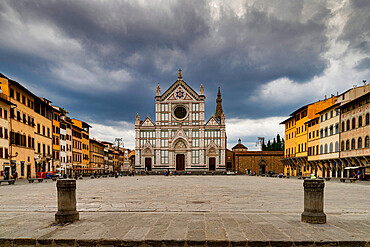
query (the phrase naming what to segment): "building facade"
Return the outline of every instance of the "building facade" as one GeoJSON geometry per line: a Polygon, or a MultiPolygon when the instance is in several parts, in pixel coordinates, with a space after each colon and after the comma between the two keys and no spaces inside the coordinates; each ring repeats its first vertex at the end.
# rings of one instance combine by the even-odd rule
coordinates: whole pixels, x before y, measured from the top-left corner
{"type": "Polygon", "coordinates": [[[284,169],[283,164],[279,161],[284,155],[284,151],[248,151],[248,148],[241,143],[241,139],[239,139],[238,144],[233,147],[232,150],[233,151],[227,150],[227,171],[234,171],[238,173],[251,174],[266,174],[271,171],[275,173],[281,173],[284,169]]]}
{"type": "Polygon", "coordinates": [[[3,179],[6,174],[7,178],[11,173],[8,152],[9,154],[9,117],[10,107],[16,107],[16,105],[11,103],[6,95],[1,92],[0,95],[0,178],[3,179]]]}
{"type": "MultiPolygon", "coordinates": [[[[370,145],[369,141],[370,125],[370,85],[364,82],[364,86],[355,86],[338,96],[334,97],[335,100],[311,117],[309,115],[307,123],[308,131],[306,137],[308,141],[308,157],[306,162],[305,157],[299,157],[295,154],[289,156],[289,147],[286,145],[285,156],[282,160],[287,174],[296,175],[307,175],[310,173],[315,173],[319,176],[326,177],[347,177],[360,175],[364,179],[370,179],[370,145]]],[[[290,128],[289,123],[294,115],[282,123],[285,123],[285,133],[289,138],[290,128]]]]}
{"type": "Polygon", "coordinates": [[[205,122],[205,98],[203,85],[200,86],[200,94],[194,91],[182,78],[181,70],[179,70],[177,81],[162,94],[158,84],[155,100],[155,121],[152,121],[148,116],[142,121],[137,113],[135,121],[135,170],[158,171],[162,170],[193,171],[225,171],[226,145],[225,114],[222,109],[222,103],[221,94],[219,89],[216,101],[217,105],[215,116],[212,116],[205,122]]]}
{"type": "Polygon", "coordinates": [[[104,172],[104,144],[103,144],[98,141],[94,139],[90,139],[89,142],[89,167],[94,172],[101,174],[104,172]]]}

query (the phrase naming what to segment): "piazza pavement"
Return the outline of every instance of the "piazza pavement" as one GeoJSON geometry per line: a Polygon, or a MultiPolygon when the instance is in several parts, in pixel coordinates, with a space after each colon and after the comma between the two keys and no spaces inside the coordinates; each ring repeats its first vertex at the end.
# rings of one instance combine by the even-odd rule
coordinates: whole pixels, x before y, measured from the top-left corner
{"type": "Polygon", "coordinates": [[[335,179],[325,182],[324,211],[327,215],[327,224],[319,225],[308,224],[300,222],[300,215],[303,211],[303,180],[282,178],[239,176],[171,176],[167,177],[159,175],[93,179],[87,178],[77,181],[77,209],[80,214],[80,220],[72,224],[59,225],[54,223],[54,216],[57,209],[56,182],[49,180],[43,182],[30,184],[26,181],[17,181],[15,185],[0,185],[0,246],[48,245],[52,246],[65,245],[83,246],[88,245],[113,246],[296,246],[370,246],[370,219],[368,210],[370,205],[370,182],[342,183],[335,179]]]}

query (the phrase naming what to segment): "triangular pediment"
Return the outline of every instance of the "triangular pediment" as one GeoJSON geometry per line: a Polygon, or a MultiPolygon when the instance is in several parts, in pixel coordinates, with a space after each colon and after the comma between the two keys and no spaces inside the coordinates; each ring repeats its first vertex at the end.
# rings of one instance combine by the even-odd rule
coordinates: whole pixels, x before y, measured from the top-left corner
{"type": "Polygon", "coordinates": [[[150,127],[154,127],[155,125],[153,121],[147,116],[143,121],[141,125],[142,126],[150,127]]]}
{"type": "Polygon", "coordinates": [[[213,116],[206,122],[206,126],[219,126],[220,125],[218,121],[216,120],[214,116],[213,116]]]}
{"type": "Polygon", "coordinates": [[[196,92],[184,81],[179,79],[174,83],[160,96],[160,100],[162,101],[169,100],[199,100],[200,97],[197,92],[196,92]]]}
{"type": "Polygon", "coordinates": [[[217,156],[218,154],[218,147],[214,141],[212,140],[207,147],[207,155],[210,156],[217,156]]]}
{"type": "Polygon", "coordinates": [[[188,137],[184,131],[183,129],[178,129],[174,136],[172,137],[172,141],[173,141],[179,138],[186,139],[187,141],[188,137]]]}

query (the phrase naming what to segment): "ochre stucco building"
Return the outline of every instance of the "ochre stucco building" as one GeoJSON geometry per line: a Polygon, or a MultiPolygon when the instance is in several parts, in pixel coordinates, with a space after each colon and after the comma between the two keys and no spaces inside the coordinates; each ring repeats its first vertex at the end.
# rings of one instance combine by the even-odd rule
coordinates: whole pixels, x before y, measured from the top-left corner
{"type": "Polygon", "coordinates": [[[238,144],[231,149],[233,151],[227,150],[226,164],[227,170],[231,171],[235,171],[239,173],[248,173],[265,174],[270,171],[274,171],[274,173],[281,173],[284,169],[283,165],[280,160],[284,155],[284,151],[262,151],[262,155],[260,151],[248,151],[248,148],[243,145],[240,138],[238,144]]]}

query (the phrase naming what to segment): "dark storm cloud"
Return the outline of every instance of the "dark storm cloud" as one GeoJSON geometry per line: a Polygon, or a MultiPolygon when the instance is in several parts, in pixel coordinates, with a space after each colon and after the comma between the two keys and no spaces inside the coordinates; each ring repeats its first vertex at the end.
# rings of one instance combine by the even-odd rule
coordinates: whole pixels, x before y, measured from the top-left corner
{"type": "MultiPolygon", "coordinates": [[[[185,81],[198,90],[201,82],[206,86],[208,115],[214,111],[216,90],[219,84],[222,88],[224,107],[228,117],[250,117],[254,118],[287,114],[291,109],[267,109],[251,102],[247,99],[261,86],[273,80],[284,77],[303,83],[321,74],[328,67],[328,61],[321,55],[328,50],[327,19],[330,14],[327,6],[318,4],[310,15],[305,14],[304,2],[281,1],[274,3],[267,2],[265,9],[257,5],[245,6],[246,10],[243,14],[237,14],[225,5],[219,6],[217,17],[213,16],[212,9],[207,1],[184,1],[149,2],[145,5],[135,1],[5,1],[0,4],[0,11],[9,14],[14,20],[5,15],[0,15],[0,29],[9,31],[11,37],[16,35],[13,31],[25,32],[35,30],[29,27],[35,25],[37,30],[45,25],[56,32],[51,34],[49,30],[40,29],[39,36],[50,35],[50,46],[40,42],[37,36],[32,40],[17,40],[0,49],[1,61],[0,66],[5,69],[4,73],[20,76],[35,88],[39,88],[50,94],[50,98],[54,103],[65,107],[73,114],[89,117],[94,121],[117,120],[133,121],[136,111],[143,117],[148,111],[153,117],[155,86],[159,82],[163,91],[176,80],[177,69],[182,68],[185,81]],[[27,53],[18,47],[26,46],[25,50],[37,50],[37,53],[27,53]],[[35,42],[35,47],[28,48],[28,42],[35,42]],[[62,39],[64,43],[58,44],[57,39],[62,39]],[[33,60],[37,61],[32,68],[33,60]],[[126,75],[124,80],[121,75],[126,75]]],[[[354,31],[349,27],[342,39],[347,39],[354,31]]]]}
{"type": "Polygon", "coordinates": [[[369,26],[370,20],[370,1],[366,0],[351,0],[347,6],[349,13],[348,19],[339,38],[344,41],[348,41],[350,47],[364,53],[369,54],[370,50],[370,24],[369,26]]]}

